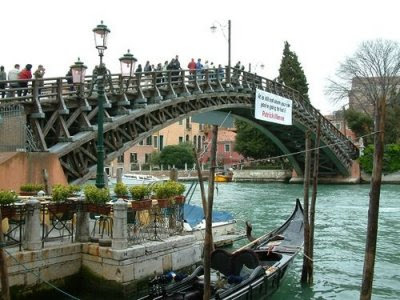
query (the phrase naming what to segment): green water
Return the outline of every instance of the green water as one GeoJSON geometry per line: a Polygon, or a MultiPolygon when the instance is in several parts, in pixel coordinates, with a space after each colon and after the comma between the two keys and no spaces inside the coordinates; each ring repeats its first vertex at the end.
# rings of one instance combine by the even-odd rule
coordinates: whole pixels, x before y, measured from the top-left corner
{"type": "MultiPolygon", "coordinates": [[[[315,244],[314,283],[313,287],[301,287],[300,280],[302,257],[298,256],[288,273],[286,279],[279,290],[274,296],[273,300],[284,299],[359,299],[359,292],[361,283],[363,264],[369,195],[369,185],[320,185],[318,193],[316,217],[315,244]]],[[[302,199],[303,191],[303,185],[275,183],[222,183],[217,185],[218,191],[215,197],[214,205],[215,209],[228,211],[232,212],[240,224],[244,224],[244,220],[249,220],[253,225],[254,235],[259,236],[266,232],[275,228],[288,218],[294,207],[296,197],[302,199]]],[[[400,185],[384,185],[381,194],[381,202],[378,243],[374,282],[373,299],[400,299],[400,243],[399,239],[400,225],[400,185]]],[[[200,204],[200,192],[196,191],[191,203],[200,204]]],[[[100,299],[89,296],[76,295],[86,299],[100,299]]],[[[246,241],[241,241],[242,246],[246,241]]]]}
{"type": "MultiPolygon", "coordinates": [[[[299,282],[302,262],[302,257],[298,256],[288,274],[286,280],[273,299],[358,299],[361,282],[364,254],[369,196],[369,185],[320,185],[317,199],[315,241],[314,285],[310,288],[303,288],[299,282]]],[[[267,184],[245,183],[229,183],[227,184],[218,184],[218,194],[215,200],[214,208],[231,211],[238,220],[248,220],[252,222],[255,235],[258,236],[282,223],[289,215],[295,205],[295,198],[302,198],[302,185],[296,185],[275,183],[267,184]]],[[[381,202],[377,256],[375,268],[373,299],[400,299],[400,243],[399,239],[400,225],[400,185],[384,185],[381,194],[381,202]]],[[[192,199],[194,203],[199,203],[198,195],[192,199]]]]}

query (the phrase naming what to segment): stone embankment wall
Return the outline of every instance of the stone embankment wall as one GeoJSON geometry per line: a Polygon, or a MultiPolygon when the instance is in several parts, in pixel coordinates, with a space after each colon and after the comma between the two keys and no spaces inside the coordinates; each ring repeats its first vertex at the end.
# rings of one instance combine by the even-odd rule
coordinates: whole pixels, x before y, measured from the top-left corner
{"type": "Polygon", "coordinates": [[[284,182],[288,181],[291,177],[293,173],[289,170],[235,170],[234,173],[233,177],[233,181],[237,182],[246,181],[252,181],[271,182],[269,181],[278,182],[284,182]]]}
{"type": "Polygon", "coordinates": [[[89,243],[78,243],[56,246],[39,250],[13,253],[14,259],[8,255],[7,259],[10,285],[16,295],[27,297],[32,292],[40,292],[50,288],[42,281],[58,282],[63,288],[63,280],[75,275],[80,276],[82,281],[89,280],[94,281],[92,288],[99,290],[103,288],[110,292],[119,294],[123,297],[128,297],[138,292],[138,283],[157,274],[162,274],[171,270],[178,270],[192,266],[201,261],[202,249],[202,243],[197,241],[194,235],[171,237],[162,241],[153,241],[133,246],[123,250],[116,250],[109,247],[102,247],[97,244],[89,243]],[[89,273],[91,278],[85,278],[89,273]],[[103,283],[109,285],[103,287],[103,283]],[[81,269],[85,270],[82,275],[81,269]]]}
{"type": "MultiPolygon", "coordinates": [[[[393,184],[400,184],[400,171],[398,172],[397,172],[389,174],[382,174],[382,183],[393,184]]],[[[361,182],[369,183],[371,180],[371,175],[363,172],[361,174],[361,182]]]]}

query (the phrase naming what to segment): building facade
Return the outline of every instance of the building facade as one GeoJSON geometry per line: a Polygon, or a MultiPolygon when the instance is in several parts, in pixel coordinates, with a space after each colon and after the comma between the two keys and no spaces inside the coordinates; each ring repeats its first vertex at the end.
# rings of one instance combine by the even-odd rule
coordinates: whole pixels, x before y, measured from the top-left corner
{"type": "Polygon", "coordinates": [[[123,173],[150,169],[151,157],[153,153],[161,151],[165,146],[172,145],[176,145],[180,143],[189,142],[196,146],[196,148],[200,150],[204,148],[206,138],[205,129],[205,125],[191,122],[191,118],[188,117],[163,129],[142,141],[128,150],[122,155],[110,163],[106,168],[108,174],[115,176],[118,168],[123,168],[123,173]]]}
{"type": "MultiPolygon", "coordinates": [[[[217,153],[216,158],[217,164],[217,168],[222,169],[227,169],[239,164],[244,160],[244,157],[234,150],[236,135],[235,129],[231,128],[229,129],[219,128],[218,132],[217,143],[217,153]]],[[[203,164],[208,164],[210,161],[211,149],[211,145],[212,135],[211,130],[206,130],[206,140],[204,149],[204,153],[202,154],[200,159],[203,164]]]]}

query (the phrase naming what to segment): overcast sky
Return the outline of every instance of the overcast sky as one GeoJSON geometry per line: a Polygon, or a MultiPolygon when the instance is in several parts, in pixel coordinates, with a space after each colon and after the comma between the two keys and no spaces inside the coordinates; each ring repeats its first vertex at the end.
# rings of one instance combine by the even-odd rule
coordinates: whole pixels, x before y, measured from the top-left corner
{"type": "Polygon", "coordinates": [[[190,58],[200,58],[227,65],[227,42],[221,32],[211,33],[210,27],[217,20],[224,26],[230,18],[232,22],[232,65],[239,60],[247,67],[249,63],[265,65],[264,70],[257,68],[257,73],[271,79],[277,77],[285,39],[291,44],[291,49],[296,52],[302,65],[309,84],[311,102],[324,113],[328,113],[336,108],[324,94],[327,78],[333,75],[339,64],[347,56],[352,55],[361,41],[379,38],[399,40],[399,27],[400,1],[392,0],[352,0],[255,1],[211,0],[193,1],[187,0],[97,1],[73,0],[64,1],[48,0],[1,0],[0,65],[4,65],[7,73],[16,62],[22,65],[32,63],[34,71],[38,64],[43,64],[47,71],[46,76],[64,76],[78,56],[89,68],[90,72],[98,61],[97,51],[94,46],[92,29],[102,20],[112,30],[109,39],[109,48],[106,52],[104,60],[111,72],[119,72],[119,59],[129,48],[141,64],[148,60],[154,64],[168,60],[179,53],[181,65],[186,67],[190,58]]]}

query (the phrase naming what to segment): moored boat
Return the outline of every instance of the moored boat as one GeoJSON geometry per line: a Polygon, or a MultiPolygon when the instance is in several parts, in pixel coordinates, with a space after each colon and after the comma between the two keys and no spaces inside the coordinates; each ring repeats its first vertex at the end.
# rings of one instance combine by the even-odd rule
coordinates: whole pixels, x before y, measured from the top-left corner
{"type": "MultiPolygon", "coordinates": [[[[204,217],[203,208],[197,205],[184,204],[184,230],[189,233],[194,234],[197,240],[204,240],[205,232],[205,221],[204,217]]],[[[232,234],[236,234],[236,221],[232,214],[228,212],[224,211],[213,211],[213,218],[212,227],[213,237],[217,238],[224,235],[232,234]]]]}
{"type": "MultiPolygon", "coordinates": [[[[161,179],[151,175],[138,174],[128,173],[127,173],[122,175],[122,182],[127,185],[133,185],[150,184],[164,181],[164,179],[161,179]]],[[[110,183],[112,184],[116,184],[117,180],[114,176],[113,178],[110,178],[110,183]]]]}
{"type": "MultiPolygon", "coordinates": [[[[231,254],[221,249],[215,250],[211,256],[211,266],[212,270],[211,281],[211,299],[268,299],[279,287],[295,257],[302,247],[304,236],[303,210],[299,201],[297,199],[295,210],[285,223],[278,228],[253,241],[248,248],[237,251],[231,254]]],[[[150,293],[142,299],[202,299],[204,286],[203,268],[201,265],[189,276],[178,282],[168,285],[164,285],[155,280],[150,293]]]]}
{"type": "Polygon", "coordinates": [[[215,176],[214,181],[217,182],[230,182],[232,181],[232,177],[231,175],[227,175],[220,173],[216,173],[215,176]]]}

